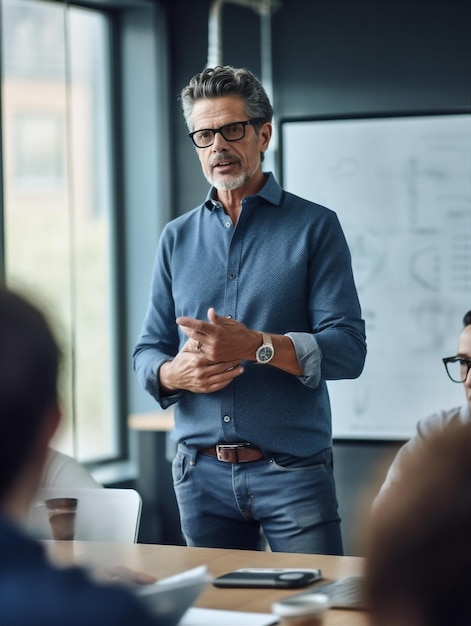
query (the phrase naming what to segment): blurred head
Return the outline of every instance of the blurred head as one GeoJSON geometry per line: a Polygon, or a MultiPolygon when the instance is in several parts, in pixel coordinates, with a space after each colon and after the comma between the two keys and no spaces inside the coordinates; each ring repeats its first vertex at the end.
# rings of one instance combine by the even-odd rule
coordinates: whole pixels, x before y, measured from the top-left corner
{"type": "Polygon", "coordinates": [[[39,310],[25,299],[0,285],[0,501],[8,494],[32,460],[41,460],[46,457],[48,443],[58,424],[59,416],[57,392],[57,383],[59,364],[59,350],[55,339],[45,318],[39,310]]]}
{"type": "Polygon", "coordinates": [[[367,590],[371,611],[371,623],[375,626],[395,626],[402,624],[409,626],[464,626],[470,622],[471,606],[471,423],[450,425],[428,440],[416,455],[411,455],[398,482],[392,485],[373,511],[367,535],[366,561],[367,590]]]}

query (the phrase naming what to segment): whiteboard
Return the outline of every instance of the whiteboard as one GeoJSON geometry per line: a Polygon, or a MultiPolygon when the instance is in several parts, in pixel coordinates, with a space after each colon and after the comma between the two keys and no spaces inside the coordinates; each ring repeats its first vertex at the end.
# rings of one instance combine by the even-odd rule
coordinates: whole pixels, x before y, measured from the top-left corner
{"type": "Polygon", "coordinates": [[[337,213],[350,248],[355,279],[366,325],[368,353],[361,378],[351,381],[328,382],[332,408],[334,438],[407,439],[412,435],[417,421],[428,414],[466,403],[462,385],[452,383],[447,376],[441,357],[455,355],[464,313],[471,308],[471,115],[469,111],[459,113],[345,118],[287,119],[280,121],[280,171],[282,184],[286,190],[328,207],[337,213]]]}

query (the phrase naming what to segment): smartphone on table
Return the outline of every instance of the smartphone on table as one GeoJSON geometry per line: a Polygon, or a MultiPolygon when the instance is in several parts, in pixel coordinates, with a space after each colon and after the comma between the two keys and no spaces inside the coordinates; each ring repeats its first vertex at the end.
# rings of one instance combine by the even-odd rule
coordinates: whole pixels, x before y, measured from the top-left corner
{"type": "Polygon", "coordinates": [[[320,569],[290,568],[242,568],[228,573],[218,577],[213,580],[213,585],[217,587],[272,588],[289,589],[304,587],[322,578],[322,573],[320,569]]]}

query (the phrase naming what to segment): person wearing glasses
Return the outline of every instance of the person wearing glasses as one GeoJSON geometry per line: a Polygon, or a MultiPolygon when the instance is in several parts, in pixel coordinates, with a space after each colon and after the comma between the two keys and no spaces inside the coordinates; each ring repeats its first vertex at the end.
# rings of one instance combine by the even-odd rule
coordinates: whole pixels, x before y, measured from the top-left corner
{"type": "Polygon", "coordinates": [[[249,70],[218,65],[195,75],[181,93],[184,118],[203,173],[211,187],[201,205],[168,223],[163,231],[156,256],[149,305],[134,353],[134,365],[141,383],[163,408],[175,404],[175,426],[172,437],[179,443],[172,468],[183,533],[188,545],[242,549],[262,549],[261,530],[273,551],[341,554],[343,550],[332,466],[330,405],[325,380],[359,377],[366,355],[365,331],[353,276],[349,250],[336,213],[284,191],[271,173],[262,171],[263,158],[271,140],[273,108],[261,84],[249,70]]]}
{"type": "Polygon", "coordinates": [[[399,450],[388,471],[386,477],[374,502],[375,506],[390,488],[394,484],[398,481],[403,471],[403,467],[409,457],[414,456],[428,438],[434,433],[443,429],[448,424],[455,423],[466,423],[471,421],[471,309],[463,317],[463,329],[459,337],[457,356],[442,358],[449,378],[455,383],[462,384],[465,392],[466,403],[462,406],[440,411],[420,420],[417,424],[415,436],[410,440],[399,450]]]}

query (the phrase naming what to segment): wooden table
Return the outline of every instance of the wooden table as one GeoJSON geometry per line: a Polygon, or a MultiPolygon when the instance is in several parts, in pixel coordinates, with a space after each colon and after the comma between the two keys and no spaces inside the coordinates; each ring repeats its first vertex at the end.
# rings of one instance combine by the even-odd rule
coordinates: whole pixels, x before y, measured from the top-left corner
{"type": "Polygon", "coordinates": [[[142,431],[168,432],[172,430],[174,425],[174,416],[172,407],[165,410],[159,409],[147,412],[135,413],[128,415],[128,427],[133,430],[142,431]]]}
{"type": "MultiPolygon", "coordinates": [[[[207,565],[210,573],[214,577],[242,567],[289,567],[320,568],[325,579],[335,579],[349,575],[362,573],[364,561],[361,557],[340,557],[332,556],[248,551],[147,544],[109,544],[90,542],[62,542],[46,541],[44,542],[52,560],[60,564],[73,563],[103,567],[121,565],[152,574],[158,578],[163,578],[203,564],[207,565]]],[[[287,591],[256,589],[223,589],[209,585],[194,605],[198,607],[253,612],[270,613],[272,603],[286,596],[295,594],[296,590],[287,591]]],[[[324,626],[368,626],[368,621],[366,612],[332,609],[327,612],[324,622],[324,626]]]]}

